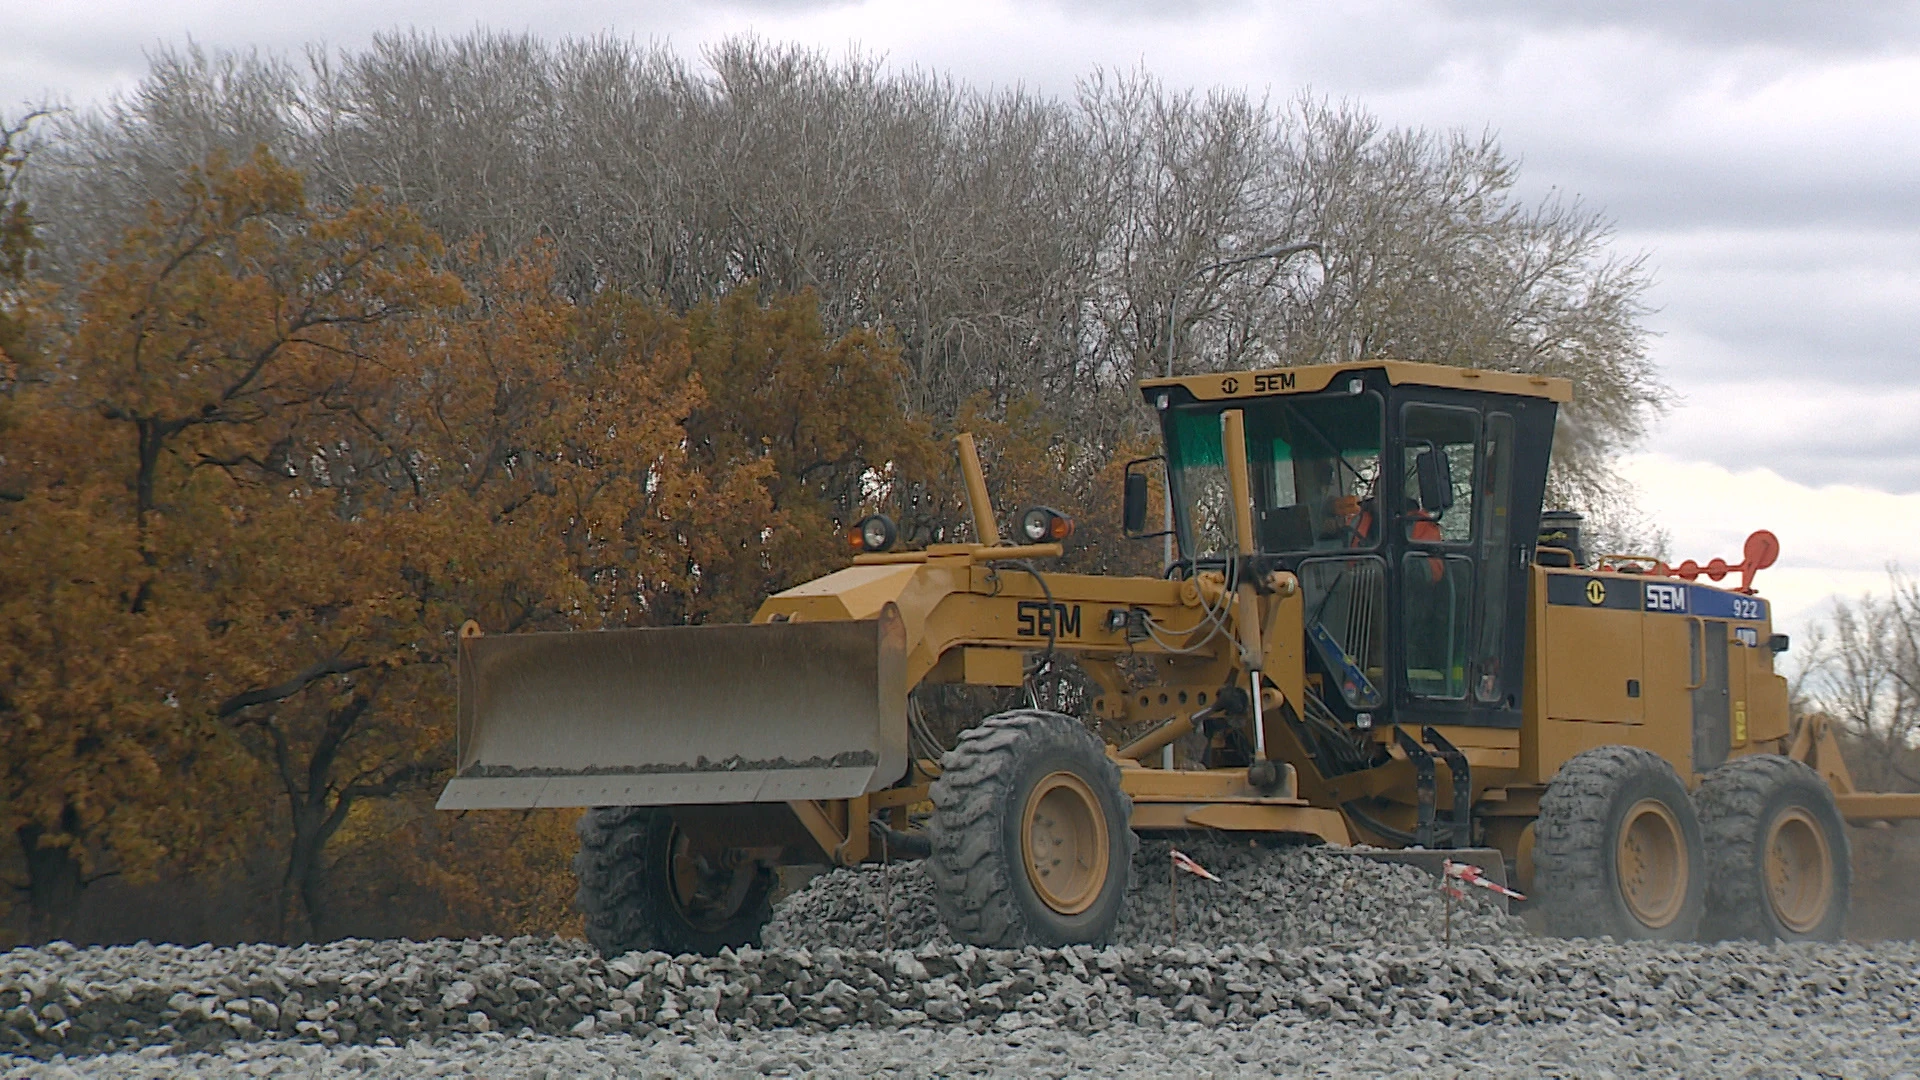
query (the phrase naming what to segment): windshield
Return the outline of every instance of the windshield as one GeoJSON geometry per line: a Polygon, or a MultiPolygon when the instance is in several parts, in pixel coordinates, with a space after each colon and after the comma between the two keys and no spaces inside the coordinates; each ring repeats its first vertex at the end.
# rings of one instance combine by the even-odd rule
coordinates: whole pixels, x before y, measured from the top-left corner
{"type": "MultiPolygon", "coordinates": [[[[1380,542],[1377,497],[1384,404],[1377,393],[1317,395],[1249,403],[1244,407],[1257,539],[1263,552],[1278,554],[1370,549],[1380,542]]],[[[1189,558],[1222,557],[1233,553],[1233,521],[1227,491],[1220,421],[1223,405],[1186,407],[1172,412],[1167,427],[1168,455],[1183,553],[1189,558]]]]}

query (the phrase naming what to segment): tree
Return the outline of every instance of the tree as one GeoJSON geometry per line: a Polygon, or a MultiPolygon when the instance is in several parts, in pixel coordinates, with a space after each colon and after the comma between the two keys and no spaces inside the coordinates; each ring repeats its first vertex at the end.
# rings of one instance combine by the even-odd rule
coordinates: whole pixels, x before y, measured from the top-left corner
{"type": "Polygon", "coordinates": [[[62,371],[56,358],[61,336],[32,265],[38,237],[22,191],[32,123],[42,114],[31,113],[16,122],[0,123],[0,685],[0,824],[15,838],[27,876],[28,934],[39,939],[61,933],[86,882],[104,873],[145,870],[163,852],[166,839],[192,829],[191,815],[133,801],[173,787],[174,766],[195,757],[196,748],[160,691],[174,671],[168,627],[127,604],[143,572],[132,533],[110,511],[119,494],[100,468],[99,441],[105,433],[97,415],[70,416],[61,401],[62,371]],[[89,843],[104,847],[113,865],[105,868],[89,858],[89,843]]]}
{"type": "MultiPolygon", "coordinates": [[[[760,301],[751,289],[698,308],[688,320],[614,291],[583,308],[557,289],[548,249],[494,263],[477,245],[451,253],[409,212],[365,191],[340,207],[309,201],[299,175],[264,152],[237,166],[217,154],[87,276],[41,409],[48,448],[33,459],[39,488],[90,493],[64,522],[38,494],[4,561],[9,569],[60,567],[52,526],[101,538],[109,552],[68,545],[66,556],[115,574],[94,592],[88,620],[121,619],[153,636],[138,672],[106,669],[130,661],[113,639],[68,632],[63,647],[104,669],[88,678],[96,697],[62,706],[71,747],[88,746],[87,714],[149,756],[148,774],[167,775],[161,761],[226,755],[204,771],[241,803],[246,789],[275,791],[283,810],[256,805],[253,817],[284,830],[284,869],[272,923],[277,937],[331,935],[330,846],[368,801],[410,799],[438,784],[451,762],[451,674],[456,630],[469,617],[496,631],[583,628],[745,618],[764,592],[842,557],[841,532],[896,471],[928,458],[924,429],[903,416],[898,354],[872,332],[827,338],[811,296],[760,301]],[[111,698],[113,686],[153,687],[156,700],[111,698]],[[58,453],[52,441],[80,437],[95,456],[58,453]],[[90,488],[63,481],[58,471],[84,461],[90,488]],[[466,288],[444,266],[465,267],[474,284],[466,288]]],[[[59,757],[42,747],[15,756],[41,770],[19,779],[22,796],[49,799],[40,823],[77,854],[97,839],[85,803],[44,773],[59,757]]],[[[117,813],[179,816],[185,793],[120,788],[117,813]]],[[[22,635],[51,616],[54,597],[24,589],[8,625],[22,635]]],[[[46,642],[19,650],[19,670],[53,659],[46,642]]],[[[53,706],[23,696],[9,704],[47,715],[53,706]]]]}
{"type": "Polygon", "coordinates": [[[35,225],[22,190],[24,170],[31,150],[31,134],[34,124],[47,115],[45,110],[34,110],[15,121],[0,116],[0,366],[0,389],[11,389],[17,379],[17,355],[24,350],[31,314],[28,310],[29,259],[38,245],[35,225]]]}
{"type": "Polygon", "coordinates": [[[1555,452],[1555,499],[1622,518],[1608,461],[1639,437],[1662,391],[1644,356],[1643,260],[1613,252],[1607,219],[1575,201],[1522,202],[1514,191],[1519,168],[1491,136],[1388,129],[1361,108],[1304,98],[1280,107],[1233,90],[1179,93],[1142,74],[1092,73],[1068,101],[1017,90],[977,90],[927,73],[885,74],[876,61],[735,38],[710,48],[700,69],[670,53],[607,39],[557,42],[485,33],[453,39],[385,35],[365,50],[316,59],[303,74],[261,58],[162,53],[142,90],[111,111],[66,127],[45,187],[63,211],[51,245],[63,265],[98,242],[87,206],[164,183],[172,160],[266,131],[334,197],[377,182],[450,237],[482,233],[496,258],[539,236],[552,240],[558,282],[579,303],[610,289],[658,297],[681,312],[752,283],[774,295],[814,289],[829,334],[885,327],[901,352],[910,409],[942,435],[972,400],[998,415],[1030,396],[1072,441],[1098,456],[1149,433],[1131,382],[1163,365],[1170,310],[1181,370],[1399,357],[1572,377],[1578,389],[1555,452]],[[1198,276],[1194,268],[1280,240],[1321,242],[1324,257],[1198,276]]]}
{"type": "Polygon", "coordinates": [[[1890,568],[1886,594],[1869,593],[1852,600],[1835,600],[1829,619],[1815,627],[1794,684],[1797,712],[1822,711],[1837,721],[1846,742],[1858,752],[1850,756],[1857,782],[1868,790],[1920,789],[1920,632],[1920,583],[1897,567],[1890,568]]]}
{"type": "MultiPolygon", "coordinates": [[[[218,155],[188,176],[175,211],[157,206],[80,288],[71,328],[36,395],[19,446],[29,494],[10,518],[0,568],[21,578],[5,613],[9,671],[10,800],[36,893],[71,903],[91,847],[99,846],[123,867],[146,870],[170,854],[208,847],[199,831],[237,832],[236,816],[203,800],[240,781],[213,721],[291,693],[266,639],[316,579],[341,580],[357,571],[353,556],[384,557],[380,546],[344,546],[319,559],[297,546],[348,514],[336,491],[280,492],[260,478],[301,473],[300,440],[322,422],[348,428],[380,365],[365,351],[367,333],[416,309],[459,297],[459,282],[429,265],[438,243],[410,217],[367,198],[330,212],[307,207],[299,176],[264,153],[236,166],[218,155]]],[[[302,660],[294,681],[374,661],[331,654],[302,660]]],[[[335,613],[343,637],[380,615],[377,598],[335,613]]],[[[336,721],[366,707],[350,694],[326,710],[336,721]]]]}
{"type": "Polygon", "coordinates": [[[707,398],[684,422],[692,454],[704,470],[736,469],[764,461],[770,467],[763,484],[781,526],[763,539],[736,526],[731,547],[748,555],[702,583],[707,602],[700,620],[745,620],[767,595],[839,568],[847,554],[846,533],[869,510],[910,497],[904,489],[944,466],[927,425],[905,413],[906,366],[884,335],[859,328],[831,339],[822,324],[817,296],[810,291],[761,301],[752,283],[723,297],[694,306],[685,319],[690,378],[697,379],[707,398]]]}
{"type": "Polygon", "coordinates": [[[271,825],[283,850],[282,934],[329,935],[329,897],[367,895],[364,881],[328,883],[336,843],[372,874],[359,846],[373,821],[410,821],[445,766],[452,634],[468,616],[495,631],[740,619],[768,592],[834,566],[845,526],[874,508],[896,513],[916,543],[970,535],[948,436],[976,430],[1006,528],[1020,507],[1044,502],[1079,519],[1074,569],[1139,570],[1149,554],[1115,535],[1120,470],[1154,435],[1132,383],[1173,358],[1181,371],[1401,356],[1573,377],[1578,393],[1556,450],[1553,497],[1625,521],[1607,466],[1656,408],[1659,387],[1643,356],[1641,262],[1612,253],[1606,220],[1576,203],[1517,199],[1515,165],[1491,137],[1387,129],[1358,107],[1172,91],[1146,75],[1091,74],[1070,99],[999,90],[741,38],[713,47],[698,67],[661,48],[480,33],[456,39],[398,35],[298,66],[268,55],[163,51],[133,94],[55,126],[31,175],[44,284],[5,291],[10,309],[37,313],[0,403],[8,429],[0,501],[0,663],[20,673],[0,703],[20,752],[0,809],[61,881],[216,851],[234,829],[172,794],[189,774],[251,792],[254,830],[271,825]],[[1196,268],[1280,240],[1319,240],[1321,257],[1196,274],[1196,268]],[[58,642],[87,645],[49,675],[58,642]]]}

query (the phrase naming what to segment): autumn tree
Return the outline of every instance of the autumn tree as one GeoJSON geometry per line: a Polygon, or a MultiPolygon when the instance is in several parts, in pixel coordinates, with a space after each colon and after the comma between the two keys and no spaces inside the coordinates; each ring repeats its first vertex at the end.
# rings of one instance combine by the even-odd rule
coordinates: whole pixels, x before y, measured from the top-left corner
{"type": "MultiPolygon", "coordinates": [[[[84,324],[67,326],[19,275],[25,263],[10,258],[6,439],[0,466],[0,606],[0,819],[17,840],[27,880],[30,937],[60,934],[89,879],[110,873],[144,874],[177,852],[212,848],[224,822],[196,799],[195,782],[218,772],[221,749],[193,705],[202,682],[196,626],[161,595],[166,529],[158,515],[140,510],[139,441],[119,431],[100,399],[84,324]]],[[[25,226],[24,209],[9,200],[9,224],[25,226]]]]}
{"type": "MultiPolygon", "coordinates": [[[[244,702],[266,705],[312,668],[348,667],[364,658],[288,657],[274,650],[272,630],[323,579],[346,576],[380,551],[333,543],[326,524],[352,518],[336,491],[313,491],[303,501],[254,481],[311,465],[294,455],[303,434],[321,420],[336,424],[367,399],[367,333],[410,312],[458,297],[458,282],[429,266],[437,241],[410,218],[367,198],[332,212],[308,208],[299,176],[263,153],[235,166],[218,155],[187,177],[177,210],[159,207],[88,275],[40,406],[28,468],[44,497],[28,499],[2,566],[41,577],[7,614],[26,688],[44,680],[44,691],[15,699],[29,729],[59,738],[7,758],[30,772],[20,785],[31,828],[41,828],[78,862],[97,843],[120,861],[144,868],[172,854],[209,855],[202,829],[233,833],[246,816],[216,805],[245,783],[244,771],[221,759],[235,746],[217,726],[244,702]]],[[[341,611],[334,625],[378,620],[383,596],[341,611]]],[[[365,708],[350,694],[329,704],[335,718],[365,708]]]]}
{"type": "Polygon", "coordinates": [[[831,338],[821,320],[817,295],[810,291],[761,299],[752,283],[723,297],[696,305],[684,318],[689,376],[702,387],[706,400],[684,420],[692,457],[705,470],[730,469],[764,461],[770,469],[763,483],[771,507],[780,517],[779,529],[762,539],[751,531],[758,523],[741,523],[732,530],[730,547],[745,556],[722,568],[720,580],[707,584],[701,618],[745,619],[766,595],[844,566],[847,530],[869,510],[906,502],[947,464],[926,423],[906,413],[908,372],[896,346],[882,333],[858,328],[831,338]]]}
{"type": "Polygon", "coordinates": [[[1140,73],[1091,72],[1068,97],[965,86],[930,72],[888,73],[878,61],[735,37],[708,48],[699,61],[613,39],[545,41],[526,35],[479,33],[454,38],[387,34],[364,49],[316,56],[305,72],[267,56],[162,52],[136,94],[64,127],[44,186],[63,211],[49,250],[58,266],[99,244],[100,226],[134,192],[167,187],[178,166],[214,146],[268,137],[335,194],[376,182],[451,237],[482,233],[497,256],[540,236],[553,242],[557,282],[580,303],[611,289],[659,297],[681,312],[752,283],[774,295],[813,289],[830,335],[884,326],[899,349],[911,411],[945,435],[969,402],[985,402],[997,418],[1029,398],[1085,453],[1104,459],[1148,434],[1151,421],[1130,384],[1163,369],[1170,345],[1179,371],[1396,357],[1569,377],[1577,386],[1555,449],[1554,497],[1626,519],[1608,463],[1640,436],[1662,393],[1645,353],[1643,259],[1616,249],[1606,215],[1575,200],[1522,198],[1517,161],[1490,134],[1391,128],[1359,106],[1304,97],[1270,102],[1230,88],[1190,93],[1140,73]],[[1213,272],[1204,267],[1277,241],[1317,241],[1318,256],[1213,272]]]}
{"type": "MultiPolygon", "coordinates": [[[[285,867],[272,922],[280,936],[325,937],[333,933],[330,847],[370,801],[429,798],[451,762],[451,671],[456,629],[469,617],[492,631],[579,629],[745,617],[767,591],[837,564],[845,526],[882,500],[895,478],[925,471],[931,454],[923,426],[905,418],[899,354],[874,332],[828,337],[811,296],[764,299],[749,289],[680,315],[613,291],[582,307],[556,287],[549,248],[495,261],[477,244],[450,253],[411,213],[365,191],[337,207],[310,201],[298,173],[263,152],[236,166],[217,154],[87,276],[59,361],[66,376],[45,411],[47,437],[86,438],[98,458],[39,454],[43,485],[62,467],[93,460],[84,532],[118,546],[71,556],[115,572],[98,598],[155,635],[153,648],[131,653],[77,631],[65,640],[87,660],[152,666],[86,684],[154,689],[91,703],[102,724],[164,760],[244,754],[207,771],[237,803],[249,786],[276,791],[277,810],[255,805],[252,821],[279,827],[285,867]]],[[[118,802],[127,814],[183,814],[184,792],[129,791],[118,802]]],[[[23,533],[8,566],[44,565],[53,535],[23,533]]],[[[22,603],[15,626],[45,617],[49,596],[22,603]]],[[[21,782],[36,798],[59,789],[36,775],[21,782]]],[[[79,849],[94,841],[68,823],[79,849]]]]}

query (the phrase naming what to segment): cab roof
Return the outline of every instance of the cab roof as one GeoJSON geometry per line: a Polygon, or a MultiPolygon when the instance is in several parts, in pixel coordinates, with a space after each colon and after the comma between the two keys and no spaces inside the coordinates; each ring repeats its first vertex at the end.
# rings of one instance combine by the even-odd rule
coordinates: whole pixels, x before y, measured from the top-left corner
{"type": "Polygon", "coordinates": [[[1370,360],[1345,363],[1222,373],[1211,373],[1142,380],[1138,387],[1150,398],[1154,390],[1178,386],[1202,401],[1312,393],[1326,389],[1337,377],[1350,373],[1384,371],[1389,384],[1426,386],[1548,399],[1561,404],[1572,400],[1572,384],[1568,379],[1393,360],[1370,360]]]}

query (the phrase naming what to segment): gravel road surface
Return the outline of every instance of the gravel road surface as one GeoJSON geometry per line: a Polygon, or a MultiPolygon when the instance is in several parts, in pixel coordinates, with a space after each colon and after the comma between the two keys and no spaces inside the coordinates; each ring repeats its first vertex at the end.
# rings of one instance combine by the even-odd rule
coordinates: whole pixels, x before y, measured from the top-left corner
{"type": "Polygon", "coordinates": [[[764,948],[702,958],[639,954],[603,960],[576,940],[341,941],[319,946],[44,948],[0,956],[0,1067],[20,1076],[483,1075],[487,1076],[1026,1075],[1449,1075],[1920,1076],[1920,947],[1905,943],[1782,946],[1621,944],[1522,937],[1515,921],[1480,903],[1456,908],[1450,946],[1436,939],[1443,914],[1430,878],[1412,870],[1319,853],[1206,846],[1186,849],[1228,880],[1221,887],[1181,881],[1182,933],[1176,947],[1165,915],[1164,848],[1142,855],[1135,905],[1111,946],[996,952],[955,946],[933,927],[909,867],[822,876],[788,901],[764,948]]]}
{"type": "MultiPolygon", "coordinates": [[[[1378,863],[1325,849],[1299,846],[1270,848],[1216,841],[1183,842],[1179,848],[1224,881],[1219,885],[1182,873],[1175,886],[1167,841],[1143,840],[1132,865],[1132,889],[1112,941],[1122,945],[1174,944],[1173,920],[1179,918],[1179,943],[1256,943],[1291,946],[1364,942],[1492,942],[1525,935],[1523,922],[1500,913],[1486,894],[1478,892],[1452,906],[1450,928],[1437,876],[1411,866],[1378,863]]],[[[911,948],[952,942],[934,908],[932,883],[919,862],[838,870],[816,877],[782,904],[764,934],[769,947],[911,948]]]]}

